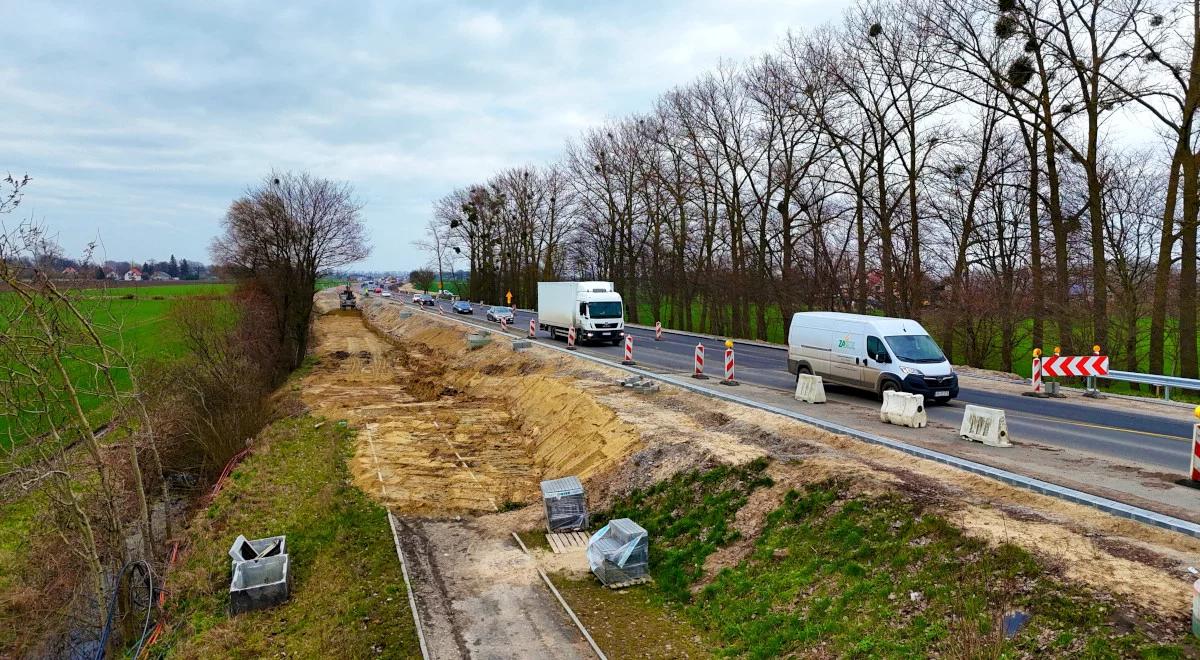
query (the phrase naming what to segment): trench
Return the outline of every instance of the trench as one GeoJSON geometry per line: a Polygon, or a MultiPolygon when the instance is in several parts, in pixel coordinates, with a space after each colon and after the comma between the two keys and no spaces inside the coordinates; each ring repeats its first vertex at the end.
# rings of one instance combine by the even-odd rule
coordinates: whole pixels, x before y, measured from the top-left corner
{"type": "Polygon", "coordinates": [[[303,399],[317,412],[330,419],[344,419],[359,432],[350,467],[356,485],[399,515],[435,517],[492,512],[538,501],[540,480],[571,475],[587,478],[612,467],[641,445],[639,434],[569,378],[563,378],[525,354],[513,353],[504,341],[470,352],[462,333],[420,324],[398,324],[386,335],[371,328],[356,314],[328,314],[317,319],[315,351],[318,363],[305,379],[303,399]]]}

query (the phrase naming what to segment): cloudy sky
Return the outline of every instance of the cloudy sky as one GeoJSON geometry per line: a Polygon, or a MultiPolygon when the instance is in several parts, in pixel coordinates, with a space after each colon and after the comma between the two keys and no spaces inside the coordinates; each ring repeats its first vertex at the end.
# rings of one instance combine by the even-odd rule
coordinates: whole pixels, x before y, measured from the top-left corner
{"type": "Polygon", "coordinates": [[[242,3],[229,1],[64,3],[42,0],[7,4],[0,22],[0,109],[0,170],[34,177],[21,210],[57,230],[69,253],[98,237],[108,258],[146,260],[174,255],[208,261],[207,247],[230,200],[272,169],[299,169],[355,184],[375,248],[365,268],[408,269],[426,260],[411,244],[429,218],[432,202],[454,187],[473,183],[502,167],[554,160],[568,137],[607,118],[647,109],[656,95],[728,59],[740,61],[772,48],[788,29],[820,24],[837,17],[846,0],[519,2],[242,3]]]}

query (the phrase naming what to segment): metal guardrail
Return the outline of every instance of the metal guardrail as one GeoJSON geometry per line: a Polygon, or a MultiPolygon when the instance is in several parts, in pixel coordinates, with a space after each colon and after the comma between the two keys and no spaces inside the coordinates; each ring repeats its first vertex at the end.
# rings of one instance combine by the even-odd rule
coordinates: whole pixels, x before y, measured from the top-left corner
{"type": "Polygon", "coordinates": [[[1179,377],[1110,370],[1107,375],[1097,377],[1111,380],[1159,386],[1163,388],[1164,398],[1169,402],[1172,388],[1189,390],[1200,391],[1200,380],[1179,377]]]}

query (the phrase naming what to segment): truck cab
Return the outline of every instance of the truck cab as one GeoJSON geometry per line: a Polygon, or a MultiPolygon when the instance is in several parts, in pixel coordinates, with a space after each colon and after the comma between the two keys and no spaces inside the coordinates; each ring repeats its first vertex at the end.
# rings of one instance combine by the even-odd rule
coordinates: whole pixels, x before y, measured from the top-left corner
{"type": "Polygon", "coordinates": [[[624,340],[623,301],[610,282],[588,281],[584,282],[538,282],[538,308],[539,326],[556,337],[560,335],[565,336],[570,328],[575,327],[577,342],[609,342],[615,345],[624,340]]]}

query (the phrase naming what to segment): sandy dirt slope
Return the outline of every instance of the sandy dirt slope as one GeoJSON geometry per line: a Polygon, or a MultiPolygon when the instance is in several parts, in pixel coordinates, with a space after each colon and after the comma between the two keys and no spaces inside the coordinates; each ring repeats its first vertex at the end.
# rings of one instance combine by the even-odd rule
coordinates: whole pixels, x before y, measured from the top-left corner
{"type": "MultiPolygon", "coordinates": [[[[528,435],[555,429],[558,436],[580,433],[592,438],[571,450],[550,437],[539,440],[549,445],[533,452],[532,463],[545,476],[560,476],[546,466],[572,467],[580,451],[594,456],[584,466],[590,505],[602,508],[613,494],[650,484],[680,470],[749,460],[764,453],[780,461],[771,468],[780,486],[764,493],[738,523],[748,537],[762,524],[759,518],[778,504],[787,488],[832,478],[844,480],[863,492],[899,492],[920,502],[972,534],[996,543],[1012,542],[1045,558],[1068,578],[1122,598],[1173,625],[1180,623],[1190,605],[1190,578],[1186,570],[1200,552],[1200,541],[1112,516],[879,447],[821,431],[792,420],[667,387],[651,397],[631,393],[612,384],[624,373],[540,348],[515,354],[501,335],[487,348],[467,352],[462,325],[419,312],[408,318],[399,318],[400,305],[375,302],[366,306],[365,317],[375,327],[418,352],[450,364],[438,381],[474,396],[500,388],[497,398],[517,395],[519,400],[509,399],[509,409],[528,446],[538,446],[528,435]],[[567,400],[548,398],[543,406],[521,401],[529,394],[519,387],[542,380],[568,390],[567,400]],[[589,425],[571,421],[574,399],[587,400],[585,408],[619,443],[596,449],[606,434],[595,434],[589,425]]],[[[536,528],[541,522],[537,506],[501,516],[485,516],[480,523],[494,518],[511,528],[536,528]]],[[[714,559],[712,569],[739,561],[748,545],[730,549],[714,559]]]]}

